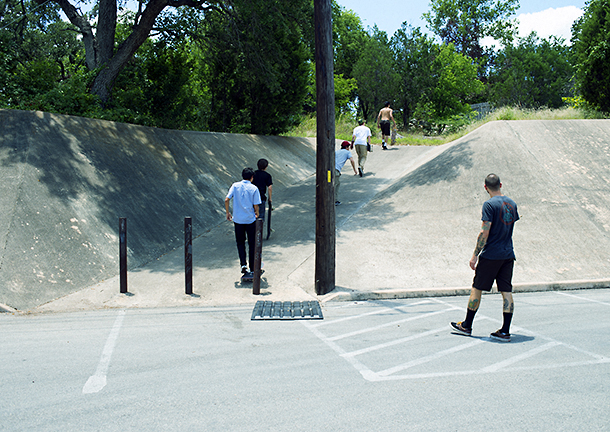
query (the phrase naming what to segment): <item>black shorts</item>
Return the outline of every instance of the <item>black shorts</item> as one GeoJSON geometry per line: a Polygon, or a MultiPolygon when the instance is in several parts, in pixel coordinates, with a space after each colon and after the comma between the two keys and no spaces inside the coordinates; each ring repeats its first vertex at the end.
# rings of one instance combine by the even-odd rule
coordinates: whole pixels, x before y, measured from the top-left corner
{"type": "Polygon", "coordinates": [[[391,122],[388,120],[381,120],[380,123],[380,127],[383,135],[389,136],[390,134],[390,130],[391,122]]]}
{"type": "Polygon", "coordinates": [[[482,291],[490,292],[495,280],[497,284],[498,291],[503,292],[512,292],[512,278],[515,259],[497,260],[491,260],[480,257],[477,265],[472,287],[482,291]]]}

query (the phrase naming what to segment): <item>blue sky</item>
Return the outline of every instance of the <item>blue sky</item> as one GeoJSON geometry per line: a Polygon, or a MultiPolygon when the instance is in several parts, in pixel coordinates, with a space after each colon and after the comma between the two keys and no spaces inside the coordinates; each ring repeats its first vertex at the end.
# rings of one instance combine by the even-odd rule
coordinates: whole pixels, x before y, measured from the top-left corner
{"type": "MultiPolygon", "coordinates": [[[[516,18],[520,21],[520,36],[526,36],[534,29],[540,37],[546,38],[552,35],[564,38],[569,41],[571,24],[582,14],[582,9],[585,5],[585,0],[520,0],[521,5],[517,12],[516,18]]],[[[420,27],[423,31],[427,31],[426,24],[421,15],[429,10],[429,0],[384,0],[377,2],[366,0],[337,0],[346,9],[353,10],[361,19],[365,27],[372,27],[376,24],[378,28],[384,31],[391,37],[404,21],[415,27],[420,27]]]]}

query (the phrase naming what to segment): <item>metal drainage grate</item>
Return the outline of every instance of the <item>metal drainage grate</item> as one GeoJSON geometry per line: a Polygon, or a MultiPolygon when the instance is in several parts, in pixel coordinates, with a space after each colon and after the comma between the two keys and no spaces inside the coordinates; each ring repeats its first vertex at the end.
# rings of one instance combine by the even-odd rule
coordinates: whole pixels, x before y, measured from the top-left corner
{"type": "Polygon", "coordinates": [[[252,314],[251,320],[286,320],[309,319],[323,319],[323,317],[319,302],[315,301],[278,302],[266,301],[257,301],[252,314]]]}

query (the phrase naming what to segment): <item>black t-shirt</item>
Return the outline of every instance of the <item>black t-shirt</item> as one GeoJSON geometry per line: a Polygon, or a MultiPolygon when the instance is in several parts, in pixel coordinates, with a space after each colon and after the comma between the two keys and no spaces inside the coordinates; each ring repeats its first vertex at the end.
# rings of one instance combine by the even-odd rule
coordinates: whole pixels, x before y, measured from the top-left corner
{"type": "Polygon", "coordinates": [[[252,183],[258,187],[260,193],[261,199],[264,203],[267,199],[266,194],[267,187],[273,184],[271,175],[265,171],[261,170],[255,170],[254,177],[252,183]]]}

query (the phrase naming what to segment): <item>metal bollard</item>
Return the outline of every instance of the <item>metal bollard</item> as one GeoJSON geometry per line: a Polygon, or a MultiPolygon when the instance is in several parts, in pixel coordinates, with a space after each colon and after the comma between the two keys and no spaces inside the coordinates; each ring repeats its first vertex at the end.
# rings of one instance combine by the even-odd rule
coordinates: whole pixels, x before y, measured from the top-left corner
{"type": "Polygon", "coordinates": [[[262,260],[262,242],[263,220],[259,218],[256,221],[255,230],[255,249],[254,264],[253,287],[253,295],[259,295],[260,293],[261,266],[262,260]]]}
{"type": "Polygon", "coordinates": [[[127,293],[127,244],[126,240],[127,232],[127,219],[124,217],[119,217],[119,256],[120,278],[120,293],[127,293]]]}
{"type": "Polygon", "coordinates": [[[192,295],[193,280],[192,275],[192,217],[185,217],[184,221],[185,241],[185,294],[192,295]]]}

